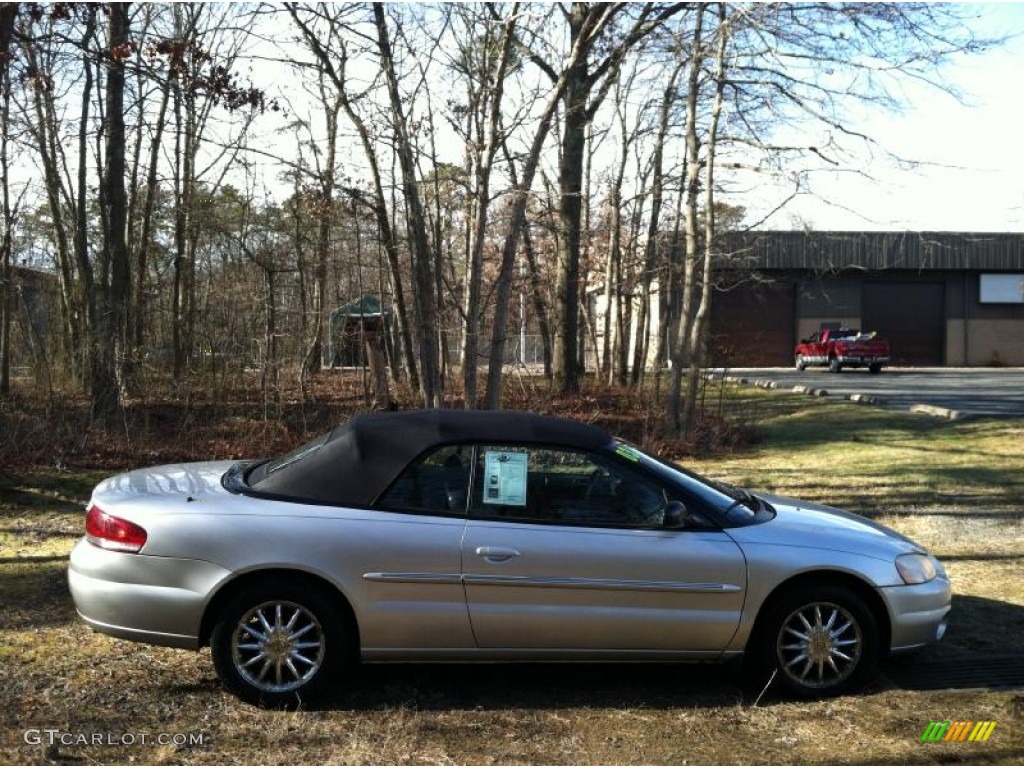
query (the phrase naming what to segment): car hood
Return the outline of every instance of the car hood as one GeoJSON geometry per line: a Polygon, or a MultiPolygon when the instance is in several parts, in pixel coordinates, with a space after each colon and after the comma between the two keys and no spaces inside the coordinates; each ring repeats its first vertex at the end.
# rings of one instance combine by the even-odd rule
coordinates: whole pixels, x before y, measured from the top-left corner
{"type": "Polygon", "coordinates": [[[925,552],[924,548],[905,536],[885,526],[858,515],[836,508],[784,497],[757,494],[775,508],[776,514],[773,519],[762,524],[730,529],[730,533],[736,541],[848,552],[889,560],[900,554],[911,552],[925,552]]]}
{"type": "Polygon", "coordinates": [[[230,460],[172,464],[140,469],[114,476],[103,481],[93,491],[93,501],[102,507],[107,504],[158,497],[178,497],[182,500],[202,500],[227,493],[221,484],[221,477],[234,462],[230,460]]]}

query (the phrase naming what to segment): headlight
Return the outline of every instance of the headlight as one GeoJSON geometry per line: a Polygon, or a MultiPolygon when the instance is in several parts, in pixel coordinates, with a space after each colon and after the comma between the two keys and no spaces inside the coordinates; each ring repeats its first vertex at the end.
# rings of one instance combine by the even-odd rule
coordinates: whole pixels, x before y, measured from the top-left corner
{"type": "Polygon", "coordinates": [[[928,582],[935,578],[937,573],[931,557],[917,552],[898,556],[895,562],[896,567],[901,577],[906,584],[919,584],[928,582]]]}

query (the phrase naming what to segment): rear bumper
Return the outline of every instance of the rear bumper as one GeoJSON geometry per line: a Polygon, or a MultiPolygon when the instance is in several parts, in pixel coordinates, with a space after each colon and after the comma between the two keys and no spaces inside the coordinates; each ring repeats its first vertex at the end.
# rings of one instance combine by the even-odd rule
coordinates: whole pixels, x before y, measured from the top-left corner
{"type": "Polygon", "coordinates": [[[892,633],[890,651],[894,653],[916,649],[940,641],[945,633],[951,602],[951,589],[949,580],[937,578],[924,584],[897,586],[881,588],[880,592],[889,609],[892,633]]]}
{"type": "Polygon", "coordinates": [[[121,638],[158,645],[198,649],[200,626],[204,610],[216,588],[229,577],[230,572],[220,566],[204,561],[113,552],[93,546],[83,539],[76,546],[71,555],[68,575],[70,591],[78,612],[82,619],[97,631],[121,638]]]}

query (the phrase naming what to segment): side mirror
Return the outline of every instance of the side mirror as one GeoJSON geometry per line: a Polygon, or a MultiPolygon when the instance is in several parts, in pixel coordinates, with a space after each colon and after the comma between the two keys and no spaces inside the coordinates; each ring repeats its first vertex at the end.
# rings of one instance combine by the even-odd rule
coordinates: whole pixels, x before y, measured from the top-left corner
{"type": "Polygon", "coordinates": [[[671,529],[684,527],[689,518],[689,513],[684,504],[680,501],[670,501],[666,507],[663,516],[662,527],[671,529]]]}

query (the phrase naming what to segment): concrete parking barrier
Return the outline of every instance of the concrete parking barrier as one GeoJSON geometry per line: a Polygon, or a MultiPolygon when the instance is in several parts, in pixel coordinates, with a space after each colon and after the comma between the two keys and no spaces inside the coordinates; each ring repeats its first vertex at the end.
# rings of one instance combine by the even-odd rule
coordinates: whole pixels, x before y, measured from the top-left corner
{"type": "Polygon", "coordinates": [[[909,409],[912,413],[920,413],[947,419],[952,420],[958,420],[964,417],[963,413],[959,411],[942,407],[925,404],[912,404],[909,409]]]}
{"type": "Polygon", "coordinates": [[[847,396],[850,401],[860,403],[872,405],[883,405],[887,402],[882,398],[872,395],[858,393],[847,396]]]}

